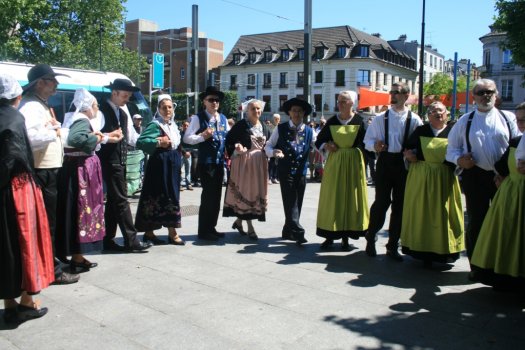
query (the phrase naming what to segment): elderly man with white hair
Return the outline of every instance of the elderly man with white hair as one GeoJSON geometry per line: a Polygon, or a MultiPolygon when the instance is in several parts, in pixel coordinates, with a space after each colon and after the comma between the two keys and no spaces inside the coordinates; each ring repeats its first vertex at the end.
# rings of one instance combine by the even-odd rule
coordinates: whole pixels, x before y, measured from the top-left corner
{"type": "Polygon", "coordinates": [[[317,235],[326,238],[320,248],[328,249],[335,239],[342,239],[342,249],[348,252],[351,248],[347,238],[357,239],[364,236],[365,232],[368,227],[369,215],[367,196],[366,174],[364,165],[363,142],[365,131],[364,118],[354,111],[357,104],[357,93],[353,91],[343,91],[339,93],[337,101],[339,109],[339,113],[328,120],[317,136],[316,147],[327,152],[327,158],[320,191],[317,219],[317,235]]]}
{"type": "Polygon", "coordinates": [[[496,171],[494,165],[501,157],[508,147],[511,139],[519,135],[515,115],[510,112],[498,110],[495,106],[496,98],[498,94],[495,82],[489,79],[480,79],[475,83],[472,92],[476,106],[475,110],[460,117],[448,137],[448,143],[446,159],[457,165],[457,173],[461,173],[461,183],[465,195],[468,220],[466,231],[466,245],[468,258],[471,259],[481,227],[497,188],[494,182],[496,171]]]}
{"type": "Polygon", "coordinates": [[[387,210],[392,204],[389,227],[389,238],[386,247],[386,255],[397,261],[403,260],[398,251],[398,247],[401,229],[403,205],[407,172],[404,161],[403,152],[409,137],[416,128],[422,124],[421,118],[410,110],[405,104],[410,94],[410,90],[407,84],[402,82],[397,82],[392,85],[390,92],[391,107],[383,113],[375,117],[366,132],[364,141],[366,149],[377,153],[376,182],[375,200],[370,210],[370,222],[366,236],[367,242],[366,251],[367,255],[373,257],[377,255],[375,246],[376,234],[384,225],[387,210]]]}

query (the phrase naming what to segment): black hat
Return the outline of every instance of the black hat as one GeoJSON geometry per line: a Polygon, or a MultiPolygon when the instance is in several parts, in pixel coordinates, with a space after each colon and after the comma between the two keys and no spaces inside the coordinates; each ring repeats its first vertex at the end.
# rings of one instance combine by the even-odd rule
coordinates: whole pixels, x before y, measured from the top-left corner
{"type": "Polygon", "coordinates": [[[106,88],[112,90],[119,90],[133,92],[140,91],[140,88],[137,87],[133,85],[133,84],[130,80],[121,78],[118,78],[113,81],[110,85],[104,86],[106,88]]]}
{"type": "Polygon", "coordinates": [[[204,100],[206,96],[211,95],[217,96],[221,101],[222,101],[224,97],[224,93],[222,92],[214,86],[208,86],[205,91],[200,93],[199,96],[200,100],[204,100]]]}
{"type": "Polygon", "coordinates": [[[292,98],[283,103],[282,108],[284,112],[288,115],[290,110],[293,106],[300,106],[305,112],[305,117],[309,115],[312,111],[312,107],[311,106],[308,102],[298,98],[292,98]]]}
{"type": "Polygon", "coordinates": [[[27,76],[29,82],[23,88],[24,92],[31,88],[39,79],[46,78],[53,78],[57,76],[64,76],[69,77],[68,75],[54,72],[50,66],[46,64],[37,64],[31,68],[28,72],[27,76]]]}

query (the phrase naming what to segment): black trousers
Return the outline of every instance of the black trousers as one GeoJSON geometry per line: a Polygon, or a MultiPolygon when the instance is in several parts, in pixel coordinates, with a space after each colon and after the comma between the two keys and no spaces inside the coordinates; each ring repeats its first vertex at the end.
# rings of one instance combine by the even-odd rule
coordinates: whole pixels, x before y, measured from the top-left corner
{"type": "Polygon", "coordinates": [[[404,162],[402,153],[393,153],[381,152],[376,164],[375,200],[370,209],[370,221],[368,231],[366,235],[366,240],[375,240],[377,232],[381,230],[384,224],[387,211],[391,204],[391,212],[389,228],[389,237],[387,245],[387,249],[392,250],[397,249],[400,237],[404,196],[407,173],[404,162]]]}
{"type": "Polygon", "coordinates": [[[487,213],[492,199],[496,193],[497,189],[493,180],[495,175],[493,171],[487,171],[475,166],[474,168],[462,170],[461,179],[461,184],[465,195],[466,203],[466,207],[468,218],[468,223],[466,229],[466,247],[469,260],[472,256],[482,224],[487,213]]]}
{"type": "Polygon", "coordinates": [[[55,275],[58,275],[61,271],[59,262],[56,258],[56,245],[55,241],[56,235],[56,223],[57,205],[58,187],[57,183],[59,168],[50,168],[48,169],[35,169],[35,173],[37,181],[41,188],[44,202],[46,209],[51,237],[54,260],[54,267],[55,275]]]}
{"type": "Polygon", "coordinates": [[[273,157],[269,159],[269,164],[268,168],[269,172],[269,179],[272,180],[277,179],[278,176],[277,171],[277,159],[273,157]]]}
{"type": "Polygon", "coordinates": [[[124,239],[125,246],[129,247],[135,242],[137,233],[134,224],[127,196],[126,167],[119,164],[104,163],[101,163],[103,179],[106,186],[107,198],[105,206],[105,222],[106,234],[103,241],[108,242],[116,237],[117,224],[120,229],[124,239]]]}
{"type": "Polygon", "coordinates": [[[215,233],[220,210],[220,205],[222,194],[222,188],[224,173],[224,163],[218,164],[198,164],[197,169],[199,173],[202,187],[201,200],[199,211],[198,230],[198,235],[215,233]]]}
{"type": "Polygon", "coordinates": [[[306,184],[306,176],[302,175],[292,175],[279,170],[279,179],[285,217],[285,223],[282,232],[284,234],[293,234],[295,238],[303,238],[306,232],[299,222],[306,184]]]}

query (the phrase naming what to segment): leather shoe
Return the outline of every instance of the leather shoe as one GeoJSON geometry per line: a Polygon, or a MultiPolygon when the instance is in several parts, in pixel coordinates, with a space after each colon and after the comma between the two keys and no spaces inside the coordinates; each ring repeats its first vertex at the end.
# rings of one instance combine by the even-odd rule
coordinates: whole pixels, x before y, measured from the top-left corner
{"type": "Polygon", "coordinates": [[[167,242],[163,240],[154,235],[151,237],[147,236],[149,235],[144,234],[143,237],[142,241],[145,243],[147,243],[149,242],[154,245],[165,245],[166,243],[167,242]]]}
{"type": "Polygon", "coordinates": [[[330,248],[333,244],[333,240],[331,239],[325,239],[325,241],[320,245],[320,249],[322,250],[326,250],[330,249],[330,248]]]}
{"type": "Polygon", "coordinates": [[[296,239],[296,243],[299,247],[300,246],[303,244],[309,242],[303,237],[298,238],[296,239]]]}
{"type": "Polygon", "coordinates": [[[55,281],[51,284],[56,285],[63,285],[72,284],[78,282],[78,281],[80,277],[78,274],[73,274],[62,271],[61,273],[55,276],[55,281]]]}
{"type": "Polygon", "coordinates": [[[137,240],[131,246],[125,247],[125,251],[127,252],[134,253],[145,253],[147,249],[148,249],[153,246],[153,244],[148,242],[144,243],[137,240]]]}
{"type": "Polygon", "coordinates": [[[402,262],[403,260],[403,258],[399,253],[397,249],[387,249],[386,251],[386,255],[394,260],[398,262],[402,262]]]}
{"type": "Polygon", "coordinates": [[[237,222],[234,222],[232,226],[232,229],[236,229],[241,235],[246,235],[246,233],[243,229],[242,225],[238,225],[237,222]]]}
{"type": "Polygon", "coordinates": [[[5,323],[7,324],[11,323],[15,323],[18,321],[17,314],[17,307],[12,307],[14,308],[8,308],[4,309],[3,318],[5,323]]]}
{"type": "Polygon", "coordinates": [[[70,266],[72,270],[76,273],[88,272],[90,269],[98,266],[98,263],[91,262],[85,259],[82,259],[84,260],[80,262],[76,262],[73,260],[70,261],[70,266]]]}
{"type": "Polygon", "coordinates": [[[122,252],[126,249],[124,247],[118,244],[113,240],[103,241],[103,250],[105,251],[109,251],[122,252]]]}
{"type": "Polygon", "coordinates": [[[213,233],[213,234],[220,238],[221,238],[225,237],[225,233],[216,231],[215,229],[213,233]]]}
{"type": "Polygon", "coordinates": [[[343,240],[341,247],[341,250],[344,251],[348,252],[356,248],[355,247],[355,246],[351,244],[349,244],[348,240],[343,240]]]}
{"type": "Polygon", "coordinates": [[[198,238],[202,240],[213,241],[217,241],[219,238],[216,234],[212,233],[205,233],[203,234],[198,234],[198,238]]]}
{"type": "Polygon", "coordinates": [[[377,255],[376,249],[375,246],[375,242],[367,240],[366,248],[365,250],[366,254],[370,257],[376,257],[377,255]]]}
{"type": "Polygon", "coordinates": [[[254,240],[258,240],[258,237],[255,231],[250,231],[252,232],[248,232],[248,235],[249,239],[254,240]]]}
{"type": "Polygon", "coordinates": [[[38,308],[30,307],[23,305],[19,304],[17,307],[17,317],[19,321],[25,321],[33,319],[39,318],[47,314],[48,310],[46,307],[38,308]]]}
{"type": "Polygon", "coordinates": [[[181,239],[181,238],[177,236],[176,239],[175,239],[170,236],[168,236],[168,240],[169,244],[183,246],[185,245],[185,241],[181,239]]]}
{"type": "Polygon", "coordinates": [[[294,241],[296,240],[293,234],[291,233],[284,233],[283,231],[282,235],[282,239],[285,240],[290,240],[294,241]]]}

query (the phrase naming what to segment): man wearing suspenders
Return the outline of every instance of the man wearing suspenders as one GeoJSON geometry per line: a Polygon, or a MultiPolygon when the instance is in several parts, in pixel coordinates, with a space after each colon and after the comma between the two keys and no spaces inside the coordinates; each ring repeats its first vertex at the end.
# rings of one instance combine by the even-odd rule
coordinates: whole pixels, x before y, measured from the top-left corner
{"type": "Polygon", "coordinates": [[[501,111],[494,107],[498,93],[495,82],[489,79],[481,79],[476,82],[472,91],[477,110],[461,116],[452,129],[448,137],[448,143],[446,159],[457,165],[456,173],[461,175],[461,184],[465,195],[468,220],[466,231],[466,242],[467,254],[470,261],[484,218],[497,189],[494,180],[496,173],[494,165],[501,157],[509,145],[509,140],[519,135],[514,114],[506,111],[501,111]]]}
{"type": "Polygon", "coordinates": [[[366,251],[367,255],[373,257],[377,255],[375,246],[376,234],[383,227],[388,207],[392,205],[389,228],[389,238],[386,248],[386,255],[397,261],[403,260],[398,251],[398,244],[400,235],[403,203],[407,173],[403,157],[404,145],[413,131],[422,124],[421,118],[404,105],[409,96],[410,90],[406,83],[398,82],[392,85],[390,93],[391,99],[391,106],[386,112],[375,117],[365,133],[364,143],[367,150],[377,153],[378,157],[376,167],[376,183],[375,200],[370,211],[370,221],[366,238],[367,242],[366,251]]]}

